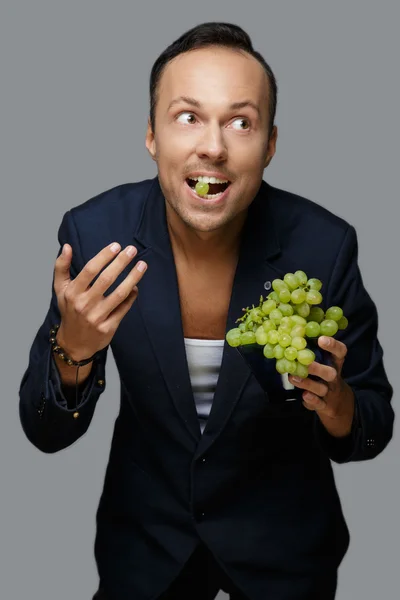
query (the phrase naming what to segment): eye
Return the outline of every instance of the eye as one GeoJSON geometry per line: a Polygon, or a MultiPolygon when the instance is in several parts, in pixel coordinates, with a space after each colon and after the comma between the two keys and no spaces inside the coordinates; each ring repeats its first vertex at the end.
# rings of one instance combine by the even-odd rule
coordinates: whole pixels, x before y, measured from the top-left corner
{"type": "Polygon", "coordinates": [[[234,120],[233,124],[236,123],[242,124],[238,126],[240,127],[234,127],[234,129],[240,130],[244,131],[249,129],[250,127],[250,121],[246,118],[239,118],[234,120]],[[244,124],[248,126],[246,127],[240,126],[244,124]]]}
{"type": "Polygon", "coordinates": [[[193,124],[195,122],[196,118],[193,113],[187,112],[183,112],[185,113],[182,113],[178,116],[177,121],[180,122],[189,124],[193,124]]]}

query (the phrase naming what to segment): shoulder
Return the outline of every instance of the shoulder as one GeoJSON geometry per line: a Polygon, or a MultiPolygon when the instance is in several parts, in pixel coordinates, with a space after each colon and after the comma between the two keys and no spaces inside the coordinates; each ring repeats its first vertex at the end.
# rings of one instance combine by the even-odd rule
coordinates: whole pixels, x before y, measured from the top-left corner
{"type": "Polygon", "coordinates": [[[267,184],[268,193],[270,201],[268,207],[278,222],[287,222],[290,227],[296,226],[302,228],[308,225],[314,228],[318,228],[323,227],[329,231],[335,232],[339,235],[345,233],[350,225],[346,220],[320,204],[316,201],[292,192],[274,187],[267,184]]]}
{"type": "Polygon", "coordinates": [[[275,229],[282,248],[296,246],[309,247],[313,253],[318,251],[325,250],[329,253],[340,247],[347,235],[355,232],[354,227],[343,218],[315,201],[297,194],[271,186],[267,184],[266,190],[268,195],[268,208],[267,215],[273,220],[275,229]]]}
{"type": "Polygon", "coordinates": [[[293,272],[298,269],[310,271],[311,275],[325,281],[329,280],[340,255],[345,255],[349,260],[357,257],[357,235],[354,227],[342,217],[335,214],[317,202],[303,196],[288,191],[273,187],[267,184],[268,206],[265,218],[272,218],[281,253],[278,261],[285,272],[293,272]]]}
{"type": "Polygon", "coordinates": [[[81,261],[83,265],[109,243],[116,241],[123,247],[133,243],[135,230],[140,222],[143,210],[148,196],[157,179],[149,179],[133,183],[127,183],[116,186],[101,193],[72,208],[64,215],[58,234],[60,242],[68,241],[81,255],[81,261]]]}
{"type": "Polygon", "coordinates": [[[114,220],[139,217],[148,194],[155,181],[154,178],[137,182],[121,184],[100,193],[82,203],[71,208],[70,213],[76,222],[81,222],[88,219],[108,219],[114,220]]]}

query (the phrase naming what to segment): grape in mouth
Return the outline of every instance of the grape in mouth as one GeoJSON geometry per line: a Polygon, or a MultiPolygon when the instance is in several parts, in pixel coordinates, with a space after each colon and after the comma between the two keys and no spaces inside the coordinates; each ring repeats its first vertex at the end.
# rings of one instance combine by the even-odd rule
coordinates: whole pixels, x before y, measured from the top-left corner
{"type": "MultiPolygon", "coordinates": [[[[228,183],[210,183],[206,185],[208,185],[208,189],[206,193],[206,195],[211,195],[220,194],[224,192],[230,184],[228,183]]],[[[186,180],[189,186],[193,189],[195,189],[198,182],[195,180],[189,178],[186,180]]]]}

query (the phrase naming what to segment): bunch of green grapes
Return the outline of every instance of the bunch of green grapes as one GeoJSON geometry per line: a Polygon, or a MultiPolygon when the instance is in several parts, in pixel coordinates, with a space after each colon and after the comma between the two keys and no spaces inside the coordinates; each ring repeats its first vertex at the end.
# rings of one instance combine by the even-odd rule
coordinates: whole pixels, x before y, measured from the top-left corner
{"type": "Polygon", "coordinates": [[[287,273],[283,279],[275,279],[272,283],[273,290],[264,301],[261,295],[259,306],[243,309],[244,315],[236,321],[239,325],[226,333],[226,341],[230,346],[235,347],[252,344],[263,346],[263,354],[268,359],[276,359],[276,369],[281,374],[287,373],[305,378],[308,376],[308,367],[316,358],[315,354],[307,345],[307,338],[317,339],[320,335],[332,337],[340,330],[347,328],[348,322],[340,306],[332,306],[325,311],[319,306],[323,299],[321,292],[322,282],[315,278],[308,278],[305,272],[299,270],[294,273],[287,273]]]}

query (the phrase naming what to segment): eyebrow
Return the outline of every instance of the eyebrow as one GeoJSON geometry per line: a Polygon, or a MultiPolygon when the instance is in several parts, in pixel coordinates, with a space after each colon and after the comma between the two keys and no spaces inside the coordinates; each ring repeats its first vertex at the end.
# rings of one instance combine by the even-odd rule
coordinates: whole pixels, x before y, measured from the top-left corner
{"type": "MultiPolygon", "coordinates": [[[[170,102],[168,109],[169,110],[174,106],[182,102],[188,104],[197,108],[201,109],[202,107],[201,103],[195,99],[187,96],[179,96],[170,102]]],[[[261,115],[259,107],[251,100],[244,100],[242,101],[233,103],[229,106],[229,110],[238,110],[243,108],[250,107],[254,109],[257,113],[261,120],[261,115]]]]}

